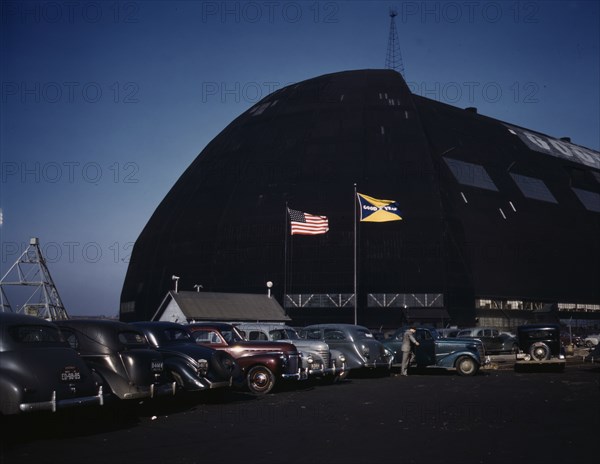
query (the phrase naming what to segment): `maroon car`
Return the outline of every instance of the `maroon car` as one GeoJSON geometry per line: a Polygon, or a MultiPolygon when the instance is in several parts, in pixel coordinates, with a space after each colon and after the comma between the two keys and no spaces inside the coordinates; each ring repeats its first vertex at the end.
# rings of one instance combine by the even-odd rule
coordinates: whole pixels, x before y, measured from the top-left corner
{"type": "Polygon", "coordinates": [[[256,341],[246,341],[237,329],[231,324],[218,322],[212,323],[193,323],[186,326],[197,344],[226,351],[235,359],[244,374],[245,385],[253,394],[266,394],[272,390],[278,379],[286,379],[303,380],[308,377],[301,369],[300,354],[295,345],[288,343],[256,341]]]}

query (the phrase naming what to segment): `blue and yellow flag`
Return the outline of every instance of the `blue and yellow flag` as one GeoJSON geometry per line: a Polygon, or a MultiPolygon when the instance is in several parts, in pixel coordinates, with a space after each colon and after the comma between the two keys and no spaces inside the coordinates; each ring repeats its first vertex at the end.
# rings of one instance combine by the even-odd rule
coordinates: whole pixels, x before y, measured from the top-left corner
{"type": "Polygon", "coordinates": [[[360,207],[360,222],[387,222],[391,221],[402,220],[401,213],[398,204],[393,200],[388,200],[376,199],[366,195],[357,192],[358,199],[360,207]]]}

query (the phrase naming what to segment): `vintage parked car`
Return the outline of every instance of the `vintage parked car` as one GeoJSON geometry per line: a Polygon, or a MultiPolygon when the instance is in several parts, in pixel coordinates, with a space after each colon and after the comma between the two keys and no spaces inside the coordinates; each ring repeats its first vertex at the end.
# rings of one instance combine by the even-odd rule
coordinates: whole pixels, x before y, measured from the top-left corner
{"type": "Polygon", "coordinates": [[[41,318],[16,313],[0,312],[0,415],[13,415],[21,413],[41,411],[56,411],[64,408],[103,404],[104,399],[101,381],[70,346],[66,342],[56,325],[41,318]]]}
{"type": "Polygon", "coordinates": [[[546,324],[541,323],[539,324],[530,324],[517,327],[517,335],[519,346],[519,352],[516,357],[515,370],[519,370],[524,367],[529,366],[549,366],[564,370],[566,362],[564,347],[561,342],[559,325],[550,323],[546,324]]]}
{"type": "MultiPolygon", "coordinates": [[[[415,365],[419,368],[441,368],[449,370],[455,370],[459,375],[466,376],[476,375],[481,366],[489,362],[483,342],[476,338],[461,338],[457,337],[441,338],[435,329],[430,327],[417,327],[414,336],[420,345],[414,347],[414,356],[411,365],[415,365]]],[[[391,338],[383,343],[394,353],[394,364],[401,364],[402,358],[401,346],[404,333],[410,327],[400,327],[391,338]]]]}
{"type": "Polygon", "coordinates": [[[473,327],[471,328],[462,328],[456,335],[457,338],[475,338],[479,339],[483,342],[487,354],[518,353],[518,344],[516,338],[506,333],[501,333],[497,328],[489,327],[473,327]]]}
{"type": "Polygon", "coordinates": [[[440,329],[437,329],[438,335],[442,338],[457,338],[459,331],[460,333],[460,329],[456,328],[444,328],[440,329]]]}
{"type": "Polygon", "coordinates": [[[600,344],[597,344],[592,348],[586,356],[585,355],[584,361],[589,362],[595,363],[596,362],[600,362],[600,344]]]}
{"type": "Polygon", "coordinates": [[[345,356],[339,350],[331,349],[327,343],[319,340],[307,340],[300,337],[295,329],[283,324],[253,323],[242,323],[236,325],[241,334],[249,341],[266,341],[285,342],[294,344],[302,354],[302,368],[307,372],[309,377],[323,378],[328,380],[335,381],[340,380],[346,377],[348,373],[345,366],[345,356]]]}
{"type": "Polygon", "coordinates": [[[590,334],[583,339],[583,345],[588,348],[593,348],[593,347],[598,345],[600,340],[600,334],[590,334]]]}
{"type": "Polygon", "coordinates": [[[101,376],[105,390],[117,398],[125,400],[141,399],[176,394],[176,383],[170,379],[164,368],[164,360],[162,354],[149,345],[144,334],[132,325],[114,320],[102,319],[70,319],[56,321],[69,344],[75,349],[91,368],[101,376]]]}
{"type": "Polygon", "coordinates": [[[563,331],[560,336],[561,340],[561,342],[565,347],[571,345],[573,345],[579,347],[584,345],[584,343],[583,339],[579,336],[575,334],[570,333],[567,331],[563,331]]]}
{"type": "Polygon", "coordinates": [[[391,369],[392,355],[380,341],[376,340],[369,329],[363,326],[348,324],[318,324],[305,327],[300,331],[301,337],[310,340],[321,340],[327,343],[331,349],[335,349],[340,351],[345,355],[347,369],[366,369],[382,371],[385,373],[389,373],[391,369]]]}
{"type": "Polygon", "coordinates": [[[183,391],[198,391],[228,387],[232,385],[234,377],[242,375],[232,356],[225,352],[196,344],[187,330],[180,324],[172,322],[153,321],[129,323],[143,332],[151,346],[163,354],[165,370],[169,372],[172,378],[183,391]]]}
{"type": "Polygon", "coordinates": [[[288,343],[257,341],[246,341],[242,335],[232,324],[220,322],[205,322],[203,323],[193,323],[185,326],[197,344],[225,351],[233,357],[242,371],[246,387],[251,393],[259,395],[269,393],[278,383],[278,379],[287,380],[307,380],[307,374],[302,372],[300,354],[295,345],[288,343]]]}

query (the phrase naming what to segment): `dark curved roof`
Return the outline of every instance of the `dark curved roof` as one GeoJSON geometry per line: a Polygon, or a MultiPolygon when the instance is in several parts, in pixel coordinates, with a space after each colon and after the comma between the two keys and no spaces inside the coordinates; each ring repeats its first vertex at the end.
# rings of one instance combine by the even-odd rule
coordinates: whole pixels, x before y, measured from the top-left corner
{"type": "Polygon", "coordinates": [[[458,310],[473,305],[474,298],[507,298],[581,303],[600,302],[600,219],[600,154],[571,143],[412,94],[400,74],[390,70],[361,70],[329,74],[291,85],[269,95],[232,122],[202,151],[165,197],[136,241],[121,297],[121,320],[150,319],[172,284],[171,274],[181,275],[180,289],[201,281],[205,289],[217,292],[264,293],[266,281],[275,281],[274,294],[281,303],[285,285],[288,294],[353,293],[354,183],[360,193],[398,201],[404,220],[382,224],[364,223],[359,226],[359,306],[364,308],[367,293],[444,293],[444,306],[458,310]],[[286,226],[285,203],[291,208],[329,217],[330,230],[326,235],[292,237],[287,244],[287,272],[284,268],[286,226]]]}

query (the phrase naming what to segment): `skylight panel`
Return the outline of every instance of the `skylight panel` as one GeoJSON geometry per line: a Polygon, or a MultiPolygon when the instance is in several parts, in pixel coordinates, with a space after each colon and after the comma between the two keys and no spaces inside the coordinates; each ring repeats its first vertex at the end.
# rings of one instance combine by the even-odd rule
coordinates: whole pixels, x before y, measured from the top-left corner
{"type": "Polygon", "coordinates": [[[498,191],[498,189],[484,167],[480,165],[457,160],[443,157],[443,158],[458,182],[463,185],[471,186],[493,191],[498,191]]]}
{"type": "Polygon", "coordinates": [[[525,197],[537,200],[553,203],[558,203],[553,195],[542,180],[527,176],[511,173],[513,179],[525,197]]]}
{"type": "Polygon", "coordinates": [[[575,193],[581,202],[587,210],[595,212],[600,212],[600,194],[598,193],[580,189],[576,188],[572,188],[575,193]]]}

